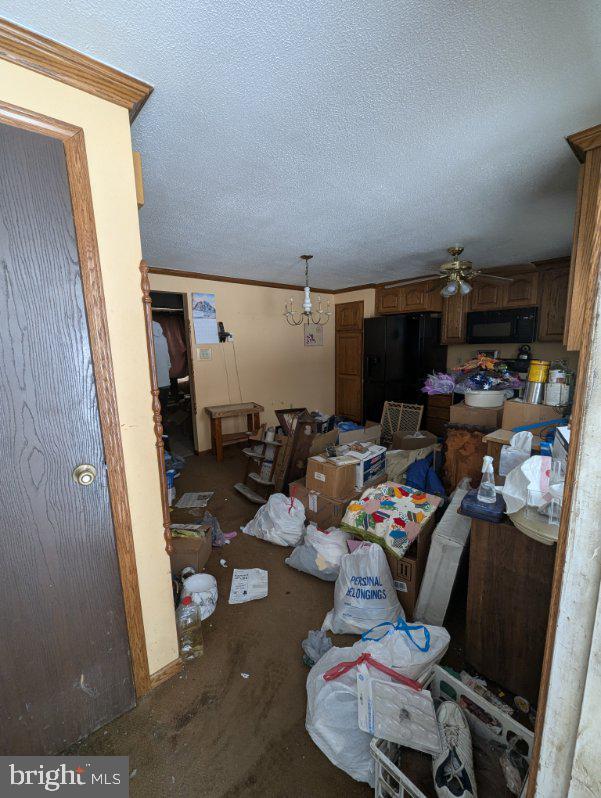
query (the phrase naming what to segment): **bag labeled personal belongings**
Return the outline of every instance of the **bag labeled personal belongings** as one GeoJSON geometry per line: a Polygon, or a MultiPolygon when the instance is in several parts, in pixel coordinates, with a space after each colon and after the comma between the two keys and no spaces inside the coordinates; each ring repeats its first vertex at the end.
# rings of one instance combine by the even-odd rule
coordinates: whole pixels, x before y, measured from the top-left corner
{"type": "Polygon", "coordinates": [[[300,543],[285,560],[286,564],[300,571],[305,572],[326,581],[335,581],[339,574],[342,557],[348,553],[348,534],[334,527],[324,531],[319,529],[315,524],[309,524],[300,543]]]}
{"type": "Polygon", "coordinates": [[[303,535],[305,518],[305,508],[299,500],[292,497],[287,497],[283,494],[277,493],[270,496],[266,504],[261,506],[253,519],[241,528],[244,533],[281,546],[296,546],[300,541],[303,535]]]}
{"type": "Polygon", "coordinates": [[[386,623],[371,630],[351,647],[330,649],[321,657],[308,674],[306,728],[314,742],[333,764],[342,769],[357,781],[364,781],[374,787],[374,763],[370,750],[371,734],[359,728],[358,709],[357,665],[365,661],[377,663],[374,675],[386,682],[399,681],[389,671],[415,682],[424,677],[446,652],[450,639],[446,630],[441,627],[408,624],[400,617],[395,623],[386,623]]]}
{"type": "Polygon", "coordinates": [[[404,618],[404,613],[399,602],[388,563],[382,547],[377,544],[364,543],[351,553],[344,556],[341,561],[340,572],[336,581],[334,595],[334,608],[326,616],[322,625],[323,630],[330,630],[336,634],[361,634],[381,622],[395,622],[399,617],[404,618]]]}

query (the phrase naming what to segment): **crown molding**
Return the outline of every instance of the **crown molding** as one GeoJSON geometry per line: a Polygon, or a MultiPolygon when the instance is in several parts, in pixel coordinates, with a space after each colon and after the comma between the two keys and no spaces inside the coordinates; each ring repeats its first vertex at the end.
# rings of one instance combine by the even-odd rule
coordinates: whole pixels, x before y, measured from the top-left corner
{"type": "MultiPolygon", "coordinates": [[[[289,290],[303,291],[304,286],[299,285],[217,275],[174,269],[158,267],[149,267],[149,273],[191,279],[196,279],[289,290]]],[[[482,274],[521,274],[529,271],[542,270],[569,265],[570,255],[528,263],[494,267],[484,270],[482,274]]],[[[312,292],[327,295],[338,295],[353,292],[381,288],[394,285],[409,284],[415,281],[422,281],[426,279],[435,279],[439,276],[435,273],[396,280],[390,279],[384,282],[355,285],[337,289],[330,289],[311,287],[312,292]]]]}
{"type": "Polygon", "coordinates": [[[41,74],[81,90],[128,109],[131,122],[135,118],[153,90],[152,86],[115,69],[75,50],[24,28],[0,17],[0,58],[41,74]]]}
{"type": "MultiPolygon", "coordinates": [[[[290,284],[233,277],[173,269],[157,267],[149,267],[148,272],[152,274],[165,275],[169,276],[212,281],[241,284],[254,286],[288,290],[303,291],[305,285],[290,284]]],[[[311,287],[311,290],[316,293],[327,294],[334,294],[339,292],[337,290],[311,287]]]]}

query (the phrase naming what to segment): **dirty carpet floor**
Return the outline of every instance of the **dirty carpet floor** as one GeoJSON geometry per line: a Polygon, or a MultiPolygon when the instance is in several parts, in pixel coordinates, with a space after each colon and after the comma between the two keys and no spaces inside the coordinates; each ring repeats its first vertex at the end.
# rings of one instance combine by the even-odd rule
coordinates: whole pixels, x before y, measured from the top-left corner
{"type": "MultiPolygon", "coordinates": [[[[128,755],[131,773],[130,792],[131,796],[170,796],[270,798],[307,798],[342,795],[348,798],[373,796],[373,791],[333,766],[314,744],[304,729],[307,669],[302,662],[301,642],[309,629],[319,628],[333,601],[333,585],[296,571],[283,564],[290,550],[239,534],[228,547],[214,549],[206,569],[218,579],[219,599],[215,614],[203,624],[204,656],[143,698],[133,710],[107,725],[73,748],[72,753],[95,755],[128,755]],[[269,572],[269,594],[266,599],[233,606],[227,604],[233,568],[261,567],[269,572]],[[227,568],[220,567],[220,558],[227,560],[227,568]]],[[[210,454],[189,458],[186,470],[176,482],[178,496],[188,490],[215,490],[208,509],[219,519],[223,531],[238,530],[257,510],[233,489],[233,484],[243,478],[245,465],[238,447],[228,447],[221,465],[210,454]]],[[[173,511],[174,521],[195,522],[186,511],[173,511]]],[[[335,643],[350,645],[356,638],[337,638],[335,643]]]]}

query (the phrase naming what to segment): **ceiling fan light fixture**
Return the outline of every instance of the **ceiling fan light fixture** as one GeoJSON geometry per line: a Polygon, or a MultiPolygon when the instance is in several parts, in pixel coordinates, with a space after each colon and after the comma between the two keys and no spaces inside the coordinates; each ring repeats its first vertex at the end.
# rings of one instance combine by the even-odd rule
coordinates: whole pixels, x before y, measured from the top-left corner
{"type": "Polygon", "coordinates": [[[458,292],[459,288],[459,283],[455,280],[451,280],[442,288],[441,293],[443,297],[448,298],[454,295],[458,292]]]}
{"type": "Polygon", "coordinates": [[[459,285],[459,290],[461,294],[465,295],[469,294],[472,290],[472,286],[467,282],[464,280],[460,280],[459,285]]]}

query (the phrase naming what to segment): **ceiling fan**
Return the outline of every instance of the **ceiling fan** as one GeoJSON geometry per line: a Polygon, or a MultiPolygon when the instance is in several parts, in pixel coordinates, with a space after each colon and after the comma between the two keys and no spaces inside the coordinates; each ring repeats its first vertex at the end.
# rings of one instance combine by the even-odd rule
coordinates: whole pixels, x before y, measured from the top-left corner
{"type": "MultiPolygon", "coordinates": [[[[440,265],[439,270],[439,275],[437,279],[445,282],[439,292],[445,299],[458,294],[468,294],[472,289],[471,283],[476,279],[484,279],[488,281],[513,282],[513,278],[503,277],[485,272],[480,269],[474,269],[472,262],[468,260],[460,260],[464,247],[454,246],[446,249],[453,259],[440,265]]],[[[410,282],[417,282],[431,280],[431,277],[422,277],[410,282]]],[[[431,289],[431,292],[439,289],[438,285],[431,289]]]]}

